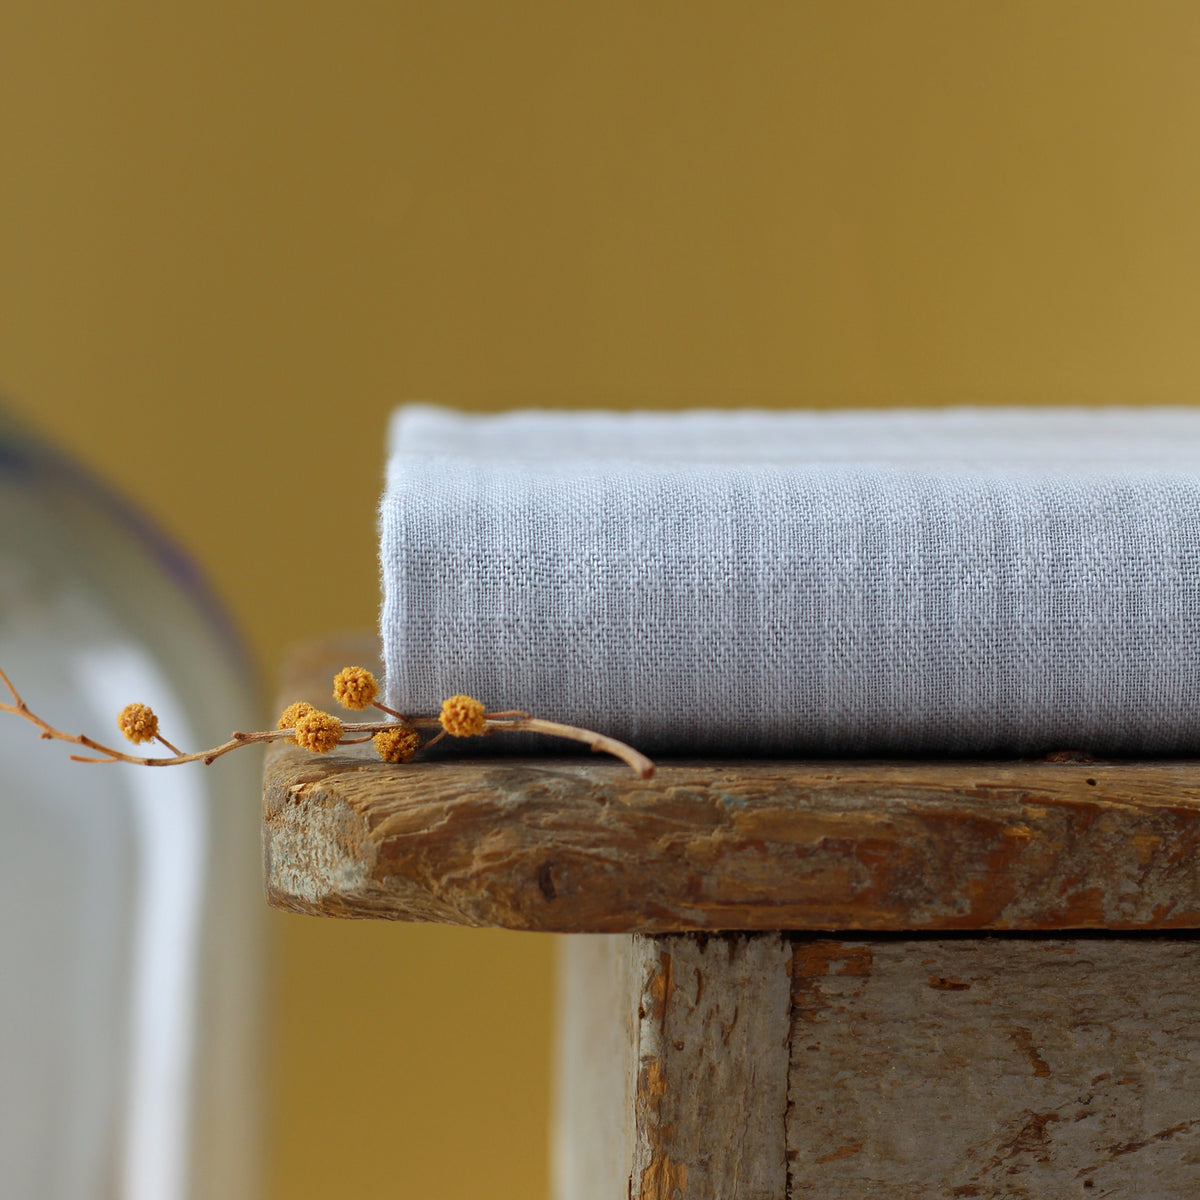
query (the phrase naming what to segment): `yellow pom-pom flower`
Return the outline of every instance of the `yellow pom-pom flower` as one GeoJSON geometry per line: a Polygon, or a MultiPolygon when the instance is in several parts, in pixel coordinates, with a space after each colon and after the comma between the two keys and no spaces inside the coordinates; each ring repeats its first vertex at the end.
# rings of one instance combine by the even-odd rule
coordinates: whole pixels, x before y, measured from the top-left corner
{"type": "Polygon", "coordinates": [[[335,716],[311,707],[310,711],[300,714],[295,720],[295,740],[298,745],[316,753],[325,753],[333,749],[341,739],[343,731],[342,721],[335,716]]]}
{"type": "Polygon", "coordinates": [[[415,729],[399,727],[380,731],[374,735],[373,744],[380,758],[389,763],[407,763],[412,759],[420,744],[420,736],[415,729]]]}
{"type": "Polygon", "coordinates": [[[379,685],[371,672],[359,666],[350,666],[343,669],[335,676],[333,684],[333,697],[343,707],[353,710],[361,710],[372,704],[379,694],[379,685]]]}
{"type": "Polygon", "coordinates": [[[124,736],[131,742],[138,744],[150,741],[158,736],[158,718],[149,706],[138,703],[132,703],[123,708],[117,718],[118,727],[124,736]]]}
{"type": "Polygon", "coordinates": [[[468,737],[484,734],[486,725],[486,710],[484,704],[469,696],[460,694],[444,699],[439,717],[440,723],[447,734],[456,737],[468,737]]]}
{"type": "MultiPolygon", "coordinates": [[[[280,716],[275,727],[280,730],[294,727],[300,717],[310,712],[316,711],[313,705],[305,701],[298,701],[289,705],[280,716]]],[[[294,737],[285,740],[290,744],[296,745],[296,741],[294,737]]]]}

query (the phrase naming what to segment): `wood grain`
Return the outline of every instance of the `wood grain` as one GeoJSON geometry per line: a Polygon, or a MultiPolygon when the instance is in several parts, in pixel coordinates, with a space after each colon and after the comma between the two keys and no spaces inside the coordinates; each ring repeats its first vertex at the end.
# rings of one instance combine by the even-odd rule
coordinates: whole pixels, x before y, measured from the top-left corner
{"type": "Polygon", "coordinates": [[[1181,1200],[1200,1195],[1200,1024],[1195,1015],[1200,983],[1200,937],[1193,934],[827,936],[763,933],[717,936],[698,934],[565,939],[559,1142],[558,1200],[801,1200],[856,1200],[869,1195],[901,1200],[1124,1197],[1181,1200]]]}
{"type": "Polygon", "coordinates": [[[1007,1200],[1012,1197],[1147,1197],[1182,1200],[1200,1195],[1200,1103],[1197,1094],[1200,1032],[1195,1003],[1200,984],[1200,941],[1188,935],[1131,937],[999,937],[830,940],[812,936],[795,939],[787,1138],[790,1200],[811,1196],[839,1200],[878,1195],[895,1200],[1007,1200]]]}
{"type": "MultiPolygon", "coordinates": [[[[847,930],[1163,929],[1200,927],[1200,764],[1192,762],[662,762],[654,780],[640,781],[619,763],[583,758],[488,758],[391,766],[374,759],[368,745],[320,757],[278,743],[267,752],[263,804],[265,880],[269,901],[278,907],[321,915],[401,919],[565,932],[650,932],[776,929],[847,930]]],[[[340,664],[367,659],[362,642],[311,648],[293,661],[283,700],[305,698],[329,707],[328,681],[340,664]]]]}
{"type": "Polygon", "coordinates": [[[638,998],[636,1038],[637,1085],[634,1113],[635,1136],[628,1194],[634,1200],[675,1200],[679,1196],[728,1200],[781,1200],[787,1188],[786,1134],[791,946],[786,938],[779,934],[725,935],[704,938],[689,936],[632,938],[630,977],[638,998]]]}
{"type": "Polygon", "coordinates": [[[774,934],[578,936],[562,940],[554,1196],[560,1200],[783,1200],[787,1185],[786,1134],[792,947],[787,935],[774,934]]]}

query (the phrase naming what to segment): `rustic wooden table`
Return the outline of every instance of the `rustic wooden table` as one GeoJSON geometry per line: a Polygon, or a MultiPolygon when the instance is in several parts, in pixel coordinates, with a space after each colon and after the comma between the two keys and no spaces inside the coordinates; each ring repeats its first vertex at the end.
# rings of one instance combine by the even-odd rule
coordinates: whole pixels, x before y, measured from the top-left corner
{"type": "MultiPolygon", "coordinates": [[[[648,782],[610,759],[499,757],[387,766],[366,745],[320,757],[277,743],[268,750],[263,798],[265,890],[273,906],[317,915],[431,921],[570,933],[562,961],[557,1180],[559,1200],[754,1198],[1109,1197],[1150,1200],[1200,1196],[1200,942],[1191,931],[1200,927],[1200,764],[1192,762],[665,762],[648,782]]],[[[350,661],[372,666],[373,642],[346,638],[303,649],[288,664],[282,695],[327,706],[332,673],[350,661]]]]}

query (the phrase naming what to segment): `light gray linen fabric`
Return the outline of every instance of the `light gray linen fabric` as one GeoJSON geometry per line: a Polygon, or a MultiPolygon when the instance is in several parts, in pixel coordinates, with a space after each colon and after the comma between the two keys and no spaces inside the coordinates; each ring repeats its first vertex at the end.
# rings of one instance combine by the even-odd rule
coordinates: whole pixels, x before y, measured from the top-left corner
{"type": "Polygon", "coordinates": [[[655,753],[939,754],[1030,753],[1073,747],[1105,754],[1188,754],[1200,747],[1200,409],[954,409],[909,411],[610,413],[521,412],[479,417],[416,404],[400,409],[393,420],[386,492],[381,505],[382,635],[389,703],[406,711],[435,711],[445,695],[467,691],[494,708],[517,708],[608,732],[655,753]]]}

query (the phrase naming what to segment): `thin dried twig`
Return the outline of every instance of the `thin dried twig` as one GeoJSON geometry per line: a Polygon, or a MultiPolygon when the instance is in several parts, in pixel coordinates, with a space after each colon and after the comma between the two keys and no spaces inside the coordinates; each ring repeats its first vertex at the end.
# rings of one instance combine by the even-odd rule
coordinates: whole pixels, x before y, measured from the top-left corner
{"type": "MultiPolygon", "coordinates": [[[[284,740],[296,741],[297,726],[250,733],[234,732],[229,741],[205,751],[185,754],[155,731],[154,738],[174,753],[158,757],[128,754],[81,734],[69,734],[52,725],[30,709],[6,674],[0,668],[0,679],[11,695],[12,704],[0,702],[0,711],[16,715],[37,727],[41,739],[61,741],[91,750],[103,757],[70,755],[74,761],[99,764],[120,762],[143,766],[171,766],[194,762],[207,764],[240,747],[284,740]]],[[[468,697],[452,698],[470,701],[478,720],[470,730],[470,735],[504,732],[528,732],[565,738],[587,744],[595,751],[607,753],[625,762],[643,779],[652,777],[655,766],[650,759],[618,740],[576,727],[531,717],[528,713],[516,710],[490,713],[468,697]]],[[[377,733],[402,729],[438,729],[439,733],[419,748],[423,749],[439,741],[456,727],[448,724],[445,711],[441,717],[407,717],[373,700],[372,705],[395,719],[376,722],[339,722],[333,718],[333,736],[349,734],[364,735],[351,738],[343,737],[316,748],[323,751],[334,745],[354,745],[370,740],[377,733]]],[[[371,689],[377,686],[368,673],[353,668],[369,678],[371,689]]]]}
{"type": "Polygon", "coordinates": [[[620,741],[595,732],[564,724],[530,717],[525,713],[510,719],[507,714],[487,713],[487,731],[528,732],[554,736],[577,741],[589,745],[593,751],[606,753],[625,761],[643,780],[652,777],[655,765],[649,758],[620,741]]]}

